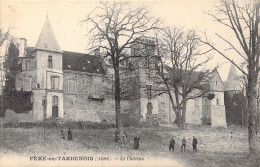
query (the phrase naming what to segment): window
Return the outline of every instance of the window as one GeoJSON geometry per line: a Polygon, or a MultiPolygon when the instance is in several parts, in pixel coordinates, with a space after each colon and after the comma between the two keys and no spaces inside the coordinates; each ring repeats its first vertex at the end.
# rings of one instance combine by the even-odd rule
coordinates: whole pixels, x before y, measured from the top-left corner
{"type": "Polygon", "coordinates": [[[40,85],[41,84],[37,83],[37,89],[40,89],[40,85]]]}
{"type": "Polygon", "coordinates": [[[151,89],[152,86],[151,85],[147,85],[147,93],[148,99],[151,99],[152,98],[151,89]]]}
{"type": "Polygon", "coordinates": [[[216,84],[217,86],[217,82],[216,80],[216,84]]]}
{"type": "Polygon", "coordinates": [[[46,96],[43,96],[42,99],[42,105],[45,106],[46,104],[46,96]]]}
{"type": "Polygon", "coordinates": [[[68,80],[68,93],[71,94],[76,94],[76,81],[74,80],[68,80]]]}
{"type": "Polygon", "coordinates": [[[58,97],[57,96],[53,96],[52,102],[53,104],[53,106],[58,106],[58,97]]]}
{"type": "Polygon", "coordinates": [[[30,61],[25,61],[25,70],[30,70],[30,61]]]}
{"type": "Polygon", "coordinates": [[[53,89],[58,90],[59,88],[59,77],[55,76],[51,76],[51,89],[53,89]]]}
{"type": "Polygon", "coordinates": [[[216,105],[219,105],[219,99],[217,97],[216,101],[216,105]]]}
{"type": "Polygon", "coordinates": [[[48,68],[52,68],[53,67],[52,60],[52,56],[49,56],[48,59],[48,68]]]}

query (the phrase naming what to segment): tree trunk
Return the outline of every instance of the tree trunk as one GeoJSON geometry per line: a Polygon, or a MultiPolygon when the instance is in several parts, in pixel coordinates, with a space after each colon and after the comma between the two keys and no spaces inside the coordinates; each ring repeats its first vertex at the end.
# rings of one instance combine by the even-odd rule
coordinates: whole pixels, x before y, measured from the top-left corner
{"type": "Polygon", "coordinates": [[[183,106],[182,110],[181,123],[182,123],[181,126],[182,129],[185,129],[186,119],[186,100],[183,100],[183,106]]]}
{"type": "Polygon", "coordinates": [[[256,71],[254,74],[249,68],[248,81],[247,95],[248,101],[248,135],[249,147],[249,151],[251,156],[254,156],[258,154],[258,148],[256,137],[256,86],[257,80],[256,71]]]}
{"type": "Polygon", "coordinates": [[[175,122],[179,128],[180,126],[181,128],[182,123],[181,122],[182,118],[181,120],[181,111],[179,110],[177,111],[175,111],[176,119],[175,118],[175,122]]]}
{"type": "Polygon", "coordinates": [[[121,99],[120,96],[120,83],[119,64],[118,66],[116,65],[115,69],[114,67],[115,77],[115,104],[116,120],[116,127],[119,131],[121,129],[122,125],[120,115],[120,109],[121,111],[120,104],[121,99]]]}

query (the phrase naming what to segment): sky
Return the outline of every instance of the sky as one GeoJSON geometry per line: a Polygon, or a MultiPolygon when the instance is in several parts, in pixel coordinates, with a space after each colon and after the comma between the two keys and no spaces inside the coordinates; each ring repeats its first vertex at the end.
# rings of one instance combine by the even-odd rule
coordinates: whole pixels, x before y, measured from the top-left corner
{"type": "MultiPolygon", "coordinates": [[[[87,43],[87,25],[80,23],[93,9],[99,2],[98,0],[62,0],[64,1],[58,0],[55,1],[51,0],[29,0],[0,0],[0,25],[5,31],[9,25],[14,27],[11,32],[16,38],[27,38],[27,46],[35,46],[36,43],[39,36],[47,15],[51,24],[59,44],[62,50],[86,53],[87,43]]],[[[133,7],[143,5],[149,8],[152,16],[160,18],[164,21],[165,25],[172,26],[185,27],[185,29],[194,29],[197,33],[202,34],[205,32],[210,40],[215,43],[218,47],[223,48],[227,46],[215,36],[216,32],[224,36],[228,39],[233,40],[235,39],[234,35],[223,26],[212,21],[212,18],[204,13],[219,2],[215,0],[143,0],[141,1],[130,1],[133,7]]],[[[214,54],[214,58],[208,66],[213,67],[221,63],[222,65],[219,69],[220,75],[224,81],[227,79],[230,63],[218,54],[214,54]]],[[[241,61],[236,54],[228,55],[234,60],[241,61]]]]}

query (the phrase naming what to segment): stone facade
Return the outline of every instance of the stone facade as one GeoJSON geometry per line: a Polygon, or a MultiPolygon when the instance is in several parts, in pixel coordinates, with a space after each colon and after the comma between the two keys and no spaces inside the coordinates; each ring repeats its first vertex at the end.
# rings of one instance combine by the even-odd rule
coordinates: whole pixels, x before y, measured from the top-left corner
{"type": "MultiPolygon", "coordinates": [[[[114,100],[113,71],[111,63],[107,58],[104,63],[100,63],[98,52],[97,55],[90,55],[79,53],[69,52],[61,50],[50,25],[47,19],[37,43],[34,48],[20,48],[21,52],[19,56],[22,69],[16,78],[16,90],[32,91],[32,97],[33,109],[30,115],[36,121],[41,121],[53,117],[58,117],[65,121],[78,121],[101,122],[105,120],[110,123],[115,123],[115,104],[114,100]]],[[[132,47],[131,54],[138,54],[136,49],[141,47],[144,49],[137,51],[144,54],[151,54],[150,58],[133,58],[130,60],[135,70],[129,70],[125,64],[121,65],[121,72],[122,96],[121,107],[122,119],[124,124],[135,124],[146,121],[148,113],[156,117],[158,123],[172,123],[176,117],[167,94],[157,94],[158,85],[153,82],[158,78],[155,71],[156,65],[156,59],[153,46],[149,48],[134,44],[132,47]]],[[[201,124],[201,120],[203,116],[211,118],[213,126],[225,126],[225,118],[224,99],[223,84],[217,72],[213,74],[212,86],[212,91],[215,95],[214,99],[210,101],[205,98],[194,99],[187,102],[187,109],[186,120],[188,124],[201,124]],[[216,82],[218,83],[215,87],[216,82]]],[[[22,46],[26,46],[26,40],[22,39],[22,46]]],[[[153,42],[149,38],[143,42],[153,42]]]]}

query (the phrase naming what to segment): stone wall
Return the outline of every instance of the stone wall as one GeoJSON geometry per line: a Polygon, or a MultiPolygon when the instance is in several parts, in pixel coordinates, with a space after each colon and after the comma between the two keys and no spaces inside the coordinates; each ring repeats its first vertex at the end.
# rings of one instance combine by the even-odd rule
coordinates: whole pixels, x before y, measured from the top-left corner
{"type": "Polygon", "coordinates": [[[13,122],[11,123],[18,122],[33,122],[38,121],[34,118],[33,114],[33,113],[34,112],[30,111],[27,113],[15,113],[14,111],[7,109],[5,114],[4,121],[5,122],[13,122]]]}
{"type": "MultiPolygon", "coordinates": [[[[104,119],[110,123],[115,123],[115,104],[114,100],[108,92],[107,89],[112,86],[107,84],[105,76],[101,75],[95,75],[71,73],[64,73],[64,86],[63,84],[64,89],[63,94],[64,92],[64,119],[66,120],[81,121],[100,122],[104,119]],[[68,88],[68,83],[70,79],[76,81],[76,92],[73,94],[69,93],[68,88]],[[93,98],[94,95],[97,98],[93,98]]],[[[130,110],[129,101],[121,101],[121,111],[126,112],[130,110]]]]}
{"type": "Polygon", "coordinates": [[[227,127],[226,122],[225,106],[224,105],[220,105],[216,106],[212,105],[214,106],[211,106],[211,118],[212,126],[214,126],[227,127]]]}
{"type": "Polygon", "coordinates": [[[196,99],[188,100],[187,104],[186,113],[186,123],[189,124],[201,124],[202,112],[203,114],[202,109],[202,98],[198,98],[196,99]]]}

